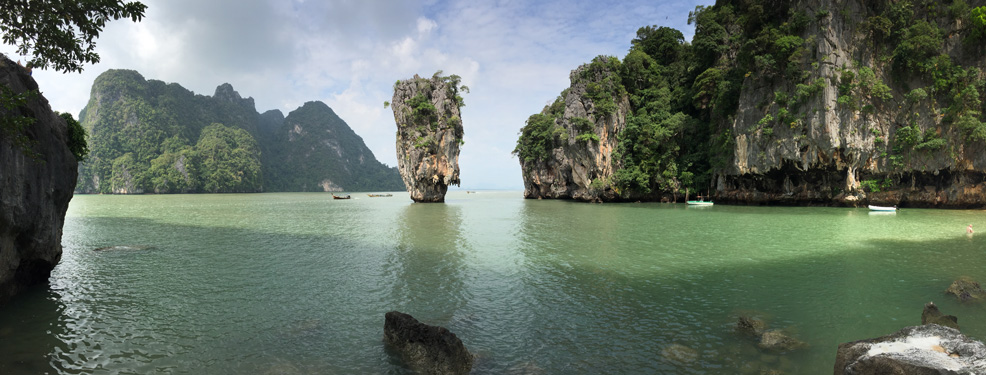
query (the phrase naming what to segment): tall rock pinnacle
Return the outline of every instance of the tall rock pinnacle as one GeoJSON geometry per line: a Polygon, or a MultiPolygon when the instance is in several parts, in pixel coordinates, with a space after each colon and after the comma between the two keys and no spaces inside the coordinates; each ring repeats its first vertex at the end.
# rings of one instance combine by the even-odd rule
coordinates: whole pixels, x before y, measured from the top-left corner
{"type": "Polygon", "coordinates": [[[460,77],[453,75],[444,77],[439,70],[430,80],[416,76],[411,79],[396,82],[392,106],[397,126],[397,150],[398,168],[412,199],[416,202],[443,202],[449,185],[460,185],[458,164],[459,148],[463,141],[463,131],[460,109],[464,104],[459,92],[460,88],[468,92],[468,88],[464,86],[459,87],[460,77]]]}

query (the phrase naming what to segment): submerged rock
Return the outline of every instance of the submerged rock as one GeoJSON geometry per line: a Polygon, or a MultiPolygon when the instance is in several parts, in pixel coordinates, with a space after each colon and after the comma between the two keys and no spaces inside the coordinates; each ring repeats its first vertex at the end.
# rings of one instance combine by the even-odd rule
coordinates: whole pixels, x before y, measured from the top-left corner
{"type": "Polygon", "coordinates": [[[460,185],[458,159],[460,146],[463,142],[463,130],[460,109],[464,104],[462,98],[458,94],[459,77],[454,75],[447,77],[442,77],[437,74],[430,79],[417,77],[395,83],[392,107],[398,129],[396,142],[399,172],[412,199],[416,202],[443,202],[449,185],[460,185]]]}
{"type": "Polygon", "coordinates": [[[957,321],[957,317],[950,315],[944,315],[933,302],[929,302],[925,307],[922,313],[922,325],[929,324],[936,324],[960,330],[957,321]]]}
{"type": "Polygon", "coordinates": [[[473,362],[473,356],[465,347],[455,334],[443,327],[429,325],[421,323],[410,315],[394,311],[386,313],[384,331],[384,342],[399,353],[404,363],[417,372],[429,374],[468,374],[472,368],[473,362]]]}
{"type": "Polygon", "coordinates": [[[78,164],[68,145],[69,134],[67,122],[52,111],[46,99],[40,95],[38,86],[26,69],[0,54],[0,87],[16,95],[33,92],[23,105],[10,110],[0,109],[0,117],[7,119],[24,117],[34,122],[18,130],[5,126],[0,129],[0,212],[0,304],[27,287],[48,282],[51,271],[59,261],[62,253],[61,238],[65,214],[76,184],[78,164]]]}
{"type": "Polygon", "coordinates": [[[681,344],[676,343],[672,343],[661,350],[662,357],[676,364],[688,364],[696,361],[699,357],[699,353],[697,350],[681,344]]]}
{"type": "Polygon", "coordinates": [[[740,316],[736,325],[736,331],[742,334],[750,336],[761,336],[766,329],[766,323],[762,320],[754,317],[744,316],[740,316]]]}
{"type": "Polygon", "coordinates": [[[945,294],[956,296],[960,302],[982,302],[986,297],[986,291],[983,290],[978,282],[967,276],[962,276],[957,279],[945,290],[945,294]]]}
{"type": "Polygon", "coordinates": [[[838,348],[834,373],[859,375],[874,374],[979,374],[986,373],[986,345],[965,336],[955,329],[935,324],[907,327],[895,333],[883,337],[840,344],[838,348]]]}
{"type": "Polygon", "coordinates": [[[773,329],[764,332],[761,336],[760,342],[758,345],[761,349],[778,352],[787,352],[805,347],[807,344],[797,339],[778,329],[773,329]]]}

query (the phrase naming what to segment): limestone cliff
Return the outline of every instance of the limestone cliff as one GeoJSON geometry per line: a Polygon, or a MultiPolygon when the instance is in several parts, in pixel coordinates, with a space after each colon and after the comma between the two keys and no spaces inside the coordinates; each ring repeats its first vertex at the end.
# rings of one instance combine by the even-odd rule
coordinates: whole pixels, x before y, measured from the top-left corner
{"type": "Polygon", "coordinates": [[[442,77],[437,72],[430,80],[417,77],[397,82],[394,87],[395,92],[391,104],[397,126],[397,139],[396,143],[398,168],[412,199],[416,202],[443,202],[449,185],[459,185],[459,168],[458,163],[459,149],[463,141],[463,128],[460,110],[464,103],[459,95],[459,76],[442,77]]]}
{"type": "MultiPolygon", "coordinates": [[[[901,50],[886,43],[873,24],[893,8],[881,9],[862,0],[852,1],[817,0],[796,2],[798,8],[817,16],[801,35],[812,58],[805,67],[803,83],[818,82],[819,90],[796,109],[793,103],[778,103],[777,92],[795,98],[798,80],[751,76],[744,80],[735,116],[725,124],[734,136],[733,159],[717,178],[716,193],[718,201],[758,203],[892,204],[915,207],[969,207],[986,205],[986,150],[983,142],[958,123],[967,112],[978,122],[982,105],[958,103],[955,97],[971,87],[978,100],[986,59],[967,37],[969,25],[962,15],[944,10],[944,6],[913,9],[911,27],[901,38],[919,38],[917,26],[926,21],[931,29],[938,28],[940,41],[933,53],[937,67],[907,68],[901,50]],[[944,86],[944,76],[959,70],[966,81],[954,88],[944,86]],[[790,123],[780,122],[778,112],[790,113],[790,123]]],[[[986,5],[985,1],[968,1],[970,6],[986,5]]]]}
{"type": "MultiPolygon", "coordinates": [[[[0,109],[0,304],[23,289],[32,285],[47,283],[51,271],[59,261],[62,253],[61,238],[65,214],[76,183],[78,163],[67,145],[68,133],[66,121],[53,113],[46,99],[38,94],[27,99],[26,104],[9,110],[0,109]],[[12,128],[11,120],[21,116],[33,119],[33,123],[19,130],[12,128]]],[[[0,88],[19,94],[31,91],[38,92],[38,86],[25,69],[5,57],[0,56],[0,88]]]]}
{"type": "MultiPolygon", "coordinates": [[[[544,147],[536,156],[519,158],[524,175],[525,198],[567,198],[581,200],[593,200],[598,199],[615,200],[620,198],[613,189],[607,189],[601,182],[608,181],[620,166],[613,154],[618,144],[618,134],[624,130],[630,105],[625,90],[600,99],[607,102],[608,106],[596,102],[587,91],[590,84],[604,84],[613,78],[618,79],[615,72],[604,63],[595,65],[586,64],[571,72],[570,77],[571,84],[554,103],[545,107],[542,112],[528,120],[529,125],[545,127],[544,132],[550,135],[542,140],[544,147]]],[[[606,62],[600,56],[596,62],[606,62]]]]}
{"type": "Polygon", "coordinates": [[[690,17],[697,28],[692,43],[685,43],[680,32],[669,28],[641,27],[625,60],[610,58],[614,81],[593,73],[586,88],[579,89],[585,66],[572,73],[572,86],[552,105],[528,120],[517,146],[528,198],[569,198],[583,200],[681,200],[690,194],[712,192],[716,201],[746,204],[895,205],[914,207],[986,207],[986,1],[922,2],[907,0],[817,0],[750,2],[719,0],[715,6],[697,8],[690,17]],[[603,118],[585,102],[614,101],[603,118]]]}

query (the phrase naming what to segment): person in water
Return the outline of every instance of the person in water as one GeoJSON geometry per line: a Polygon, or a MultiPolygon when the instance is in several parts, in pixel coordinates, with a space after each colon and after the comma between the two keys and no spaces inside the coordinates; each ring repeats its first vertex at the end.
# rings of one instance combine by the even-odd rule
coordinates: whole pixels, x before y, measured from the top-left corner
{"type": "Polygon", "coordinates": [[[967,233],[968,234],[973,234],[974,232],[972,226],[972,224],[969,224],[967,228],[966,227],[967,233]]]}

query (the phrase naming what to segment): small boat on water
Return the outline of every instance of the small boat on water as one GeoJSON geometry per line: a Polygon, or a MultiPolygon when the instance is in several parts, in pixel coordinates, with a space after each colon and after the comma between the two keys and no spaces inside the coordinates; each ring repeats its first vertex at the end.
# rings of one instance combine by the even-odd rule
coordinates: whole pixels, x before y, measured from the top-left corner
{"type": "Polygon", "coordinates": [[[351,196],[348,194],[340,196],[338,195],[332,194],[333,199],[351,199],[351,196]]]}
{"type": "Polygon", "coordinates": [[[392,194],[388,194],[390,193],[386,194],[366,194],[370,197],[392,197],[392,194]]]}
{"type": "Polygon", "coordinates": [[[693,201],[687,201],[688,206],[689,205],[696,206],[712,206],[715,204],[711,201],[697,201],[691,200],[693,201]]]}
{"type": "Polygon", "coordinates": [[[868,205],[868,207],[870,211],[886,212],[893,212],[897,211],[897,207],[895,206],[882,206],[868,205]]]}

